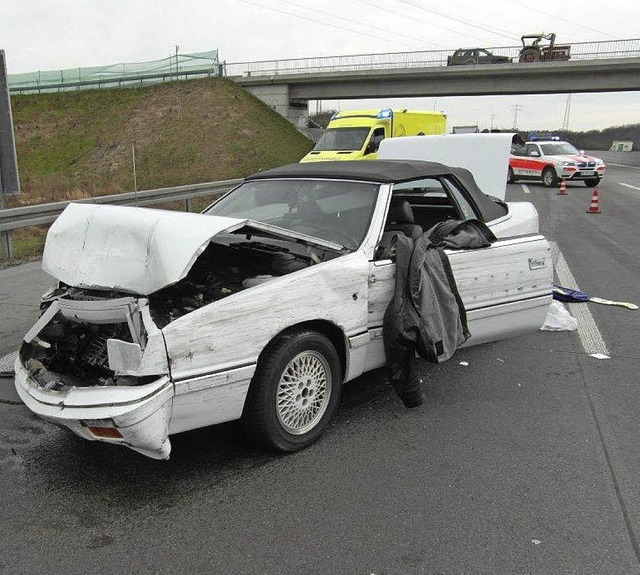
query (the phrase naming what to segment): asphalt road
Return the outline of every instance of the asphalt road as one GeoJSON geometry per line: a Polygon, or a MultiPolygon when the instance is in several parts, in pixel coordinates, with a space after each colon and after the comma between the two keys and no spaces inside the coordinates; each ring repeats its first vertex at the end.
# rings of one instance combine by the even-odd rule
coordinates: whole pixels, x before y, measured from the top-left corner
{"type": "MultiPolygon", "coordinates": [[[[462,350],[442,366],[420,365],[428,397],[424,407],[404,410],[379,371],[346,385],[337,417],[321,441],[302,453],[286,456],[263,454],[246,443],[235,423],[174,436],[171,461],[159,463],[115,446],[90,443],[34,418],[23,406],[0,400],[0,574],[68,573],[361,574],[640,574],[640,462],[638,413],[640,408],[640,311],[583,303],[591,312],[611,359],[598,360],[588,356],[576,332],[545,332],[462,350]]],[[[539,209],[542,231],[557,243],[581,290],[610,299],[640,302],[640,240],[637,232],[640,215],[640,168],[612,165],[599,190],[601,214],[586,214],[592,191],[581,184],[570,184],[567,197],[535,184],[509,186],[507,198],[533,201],[539,209]]],[[[12,350],[37,313],[37,295],[49,282],[33,263],[0,271],[0,349],[12,350]]],[[[11,380],[0,380],[0,398],[9,396],[11,380]]]]}

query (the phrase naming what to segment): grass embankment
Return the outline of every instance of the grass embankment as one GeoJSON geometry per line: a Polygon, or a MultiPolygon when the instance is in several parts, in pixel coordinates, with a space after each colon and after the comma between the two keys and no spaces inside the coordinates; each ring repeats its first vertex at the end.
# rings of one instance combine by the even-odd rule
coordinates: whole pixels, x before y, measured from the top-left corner
{"type": "MultiPolygon", "coordinates": [[[[255,97],[228,80],[217,78],[177,82],[142,88],[116,89],[12,96],[12,108],[22,195],[6,199],[6,207],[68,200],[134,191],[132,144],[135,145],[137,188],[141,190],[244,177],[251,173],[298,160],[311,149],[312,143],[291,124],[255,97]]],[[[38,253],[42,247],[46,229],[23,229],[12,233],[15,256],[20,257],[38,253]]]]}

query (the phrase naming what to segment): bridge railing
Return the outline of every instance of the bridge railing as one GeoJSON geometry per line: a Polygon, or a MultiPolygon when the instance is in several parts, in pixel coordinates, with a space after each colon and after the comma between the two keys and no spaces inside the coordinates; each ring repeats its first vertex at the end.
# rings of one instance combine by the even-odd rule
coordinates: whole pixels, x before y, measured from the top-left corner
{"type": "MultiPolygon", "coordinates": [[[[455,51],[451,50],[439,50],[364,54],[278,60],[269,60],[231,63],[226,62],[226,76],[254,76],[277,75],[366,70],[395,69],[410,67],[425,67],[446,66],[448,57],[455,51]]],[[[567,44],[556,41],[556,46],[570,46],[570,60],[597,60],[640,56],[640,38],[608,41],[567,44]]],[[[516,63],[522,46],[502,46],[485,48],[492,53],[509,57],[516,63]]]]}

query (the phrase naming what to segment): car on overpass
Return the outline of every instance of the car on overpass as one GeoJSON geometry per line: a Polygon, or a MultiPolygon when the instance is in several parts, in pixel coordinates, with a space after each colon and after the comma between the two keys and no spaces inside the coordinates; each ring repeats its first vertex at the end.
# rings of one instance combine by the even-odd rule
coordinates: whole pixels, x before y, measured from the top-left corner
{"type": "Polygon", "coordinates": [[[445,250],[471,337],[463,345],[473,345],[535,331],[543,324],[551,300],[552,268],[548,242],[538,232],[538,214],[531,203],[506,203],[481,192],[469,171],[432,162],[378,160],[293,164],[252,175],[200,214],[108,205],[70,204],[48,231],[42,266],[59,283],[41,299],[41,316],[25,336],[16,363],[16,390],[28,408],[43,418],[69,429],[83,438],[125,446],[157,460],[170,457],[169,435],[240,418],[250,436],[266,448],[287,452],[303,449],[321,437],[337,407],[342,384],[386,363],[383,318],[395,291],[395,243],[419,237],[435,223],[452,219],[484,225],[495,237],[485,248],[445,250]]]}
{"type": "Polygon", "coordinates": [[[598,185],[606,170],[606,165],[602,159],[584,154],[568,142],[555,140],[528,141],[522,146],[514,146],[510,155],[508,171],[508,183],[514,183],[519,180],[539,180],[547,187],[556,187],[561,180],[572,181],[583,181],[587,187],[594,187],[598,185]]]}
{"type": "Polygon", "coordinates": [[[457,50],[451,55],[447,57],[447,66],[479,64],[491,64],[512,63],[513,59],[507,56],[496,55],[484,48],[462,48],[457,50]]]}

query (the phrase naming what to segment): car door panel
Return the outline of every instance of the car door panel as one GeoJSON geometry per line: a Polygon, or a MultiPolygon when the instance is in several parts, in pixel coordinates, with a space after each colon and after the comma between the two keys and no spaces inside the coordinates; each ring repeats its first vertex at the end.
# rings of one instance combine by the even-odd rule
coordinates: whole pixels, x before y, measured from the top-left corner
{"type": "Polygon", "coordinates": [[[533,331],[539,328],[544,321],[552,295],[553,266],[548,242],[540,234],[499,240],[489,247],[478,250],[447,250],[457,287],[466,310],[471,338],[465,345],[473,345],[533,331]]]}
{"type": "Polygon", "coordinates": [[[371,261],[369,267],[368,290],[368,327],[370,334],[370,338],[365,361],[365,370],[375,369],[386,364],[383,342],[383,320],[386,309],[393,295],[395,284],[395,264],[392,260],[371,261]]]}
{"type": "MultiPolygon", "coordinates": [[[[466,309],[471,339],[464,345],[473,345],[534,331],[542,325],[552,298],[551,289],[553,269],[549,245],[543,236],[533,235],[500,239],[487,248],[468,250],[446,250],[461,298],[466,309]]],[[[364,369],[372,369],[384,365],[384,351],[382,333],[382,324],[385,311],[393,295],[395,284],[395,264],[388,260],[382,262],[369,262],[369,301],[368,305],[370,340],[364,369]]]]}

